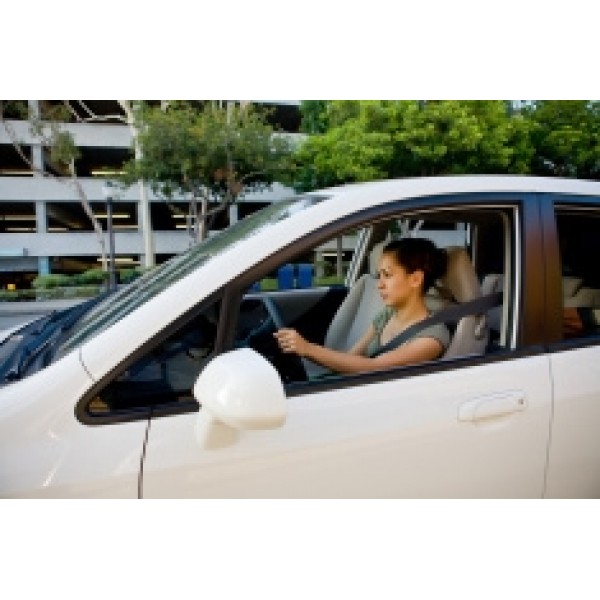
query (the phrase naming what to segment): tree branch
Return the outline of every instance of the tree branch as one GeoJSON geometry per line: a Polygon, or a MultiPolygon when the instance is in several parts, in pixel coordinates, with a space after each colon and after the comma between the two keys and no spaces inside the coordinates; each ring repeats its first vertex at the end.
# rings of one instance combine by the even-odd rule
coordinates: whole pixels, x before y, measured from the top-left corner
{"type": "Polygon", "coordinates": [[[104,236],[102,229],[92,210],[88,200],[82,187],[76,176],[73,164],[70,165],[70,177],[66,178],[65,177],[48,173],[33,164],[32,160],[26,156],[13,128],[4,118],[3,114],[0,110],[0,122],[2,123],[13,146],[19,155],[32,171],[43,177],[52,179],[64,185],[73,185],[86,214],[90,219],[94,230],[98,238],[101,249],[103,267],[106,271],[106,250],[104,236]]]}

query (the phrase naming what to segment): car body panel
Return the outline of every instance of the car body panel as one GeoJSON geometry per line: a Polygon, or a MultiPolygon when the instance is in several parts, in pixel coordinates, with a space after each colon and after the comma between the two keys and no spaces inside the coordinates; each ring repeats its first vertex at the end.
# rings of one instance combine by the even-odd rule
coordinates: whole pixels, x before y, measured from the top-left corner
{"type": "Polygon", "coordinates": [[[551,355],[551,368],[554,390],[553,419],[548,467],[546,496],[554,498],[600,498],[600,376],[598,370],[600,359],[600,347],[590,347],[556,352],[551,355]]]}
{"type": "Polygon", "coordinates": [[[205,449],[197,432],[207,416],[204,412],[152,420],[144,469],[143,497],[298,497],[340,498],[393,497],[542,497],[550,421],[551,393],[547,357],[542,355],[441,372],[333,391],[296,396],[288,400],[288,416],[284,427],[270,431],[244,431],[235,436],[229,447],[205,449]],[[470,422],[459,421],[460,406],[501,390],[510,391],[521,390],[526,402],[526,410],[470,422]]]}
{"type": "Polygon", "coordinates": [[[74,401],[86,393],[93,383],[80,362],[77,351],[73,351],[55,364],[23,380],[8,385],[1,389],[0,414],[0,495],[4,497],[92,497],[137,498],[141,456],[147,425],[146,421],[123,423],[110,428],[85,426],[75,418],[74,401]]]}

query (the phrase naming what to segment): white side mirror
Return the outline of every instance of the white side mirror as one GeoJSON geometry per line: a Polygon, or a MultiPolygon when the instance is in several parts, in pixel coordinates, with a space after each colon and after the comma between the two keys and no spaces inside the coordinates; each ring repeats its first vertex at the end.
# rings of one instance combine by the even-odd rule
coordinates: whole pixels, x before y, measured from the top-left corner
{"type": "Polygon", "coordinates": [[[282,382],[275,368],[259,354],[247,347],[225,353],[213,359],[203,370],[197,380],[193,390],[194,395],[201,406],[201,414],[206,410],[214,420],[237,430],[273,429],[282,425],[286,418],[286,398],[282,382]]]}

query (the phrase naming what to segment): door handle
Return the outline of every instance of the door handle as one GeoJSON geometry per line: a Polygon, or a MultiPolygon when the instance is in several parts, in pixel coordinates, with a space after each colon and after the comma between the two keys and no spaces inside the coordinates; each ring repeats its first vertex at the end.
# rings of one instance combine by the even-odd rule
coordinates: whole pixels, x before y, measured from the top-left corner
{"type": "Polygon", "coordinates": [[[459,421],[478,421],[484,419],[503,416],[524,410],[527,405],[525,397],[525,392],[521,390],[515,390],[484,396],[465,402],[459,407],[458,418],[459,421]]]}

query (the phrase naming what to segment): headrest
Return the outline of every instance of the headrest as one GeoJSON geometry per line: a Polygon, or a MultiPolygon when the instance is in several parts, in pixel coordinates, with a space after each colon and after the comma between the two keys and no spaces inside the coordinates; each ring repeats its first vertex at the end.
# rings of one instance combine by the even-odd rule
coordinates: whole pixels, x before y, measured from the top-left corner
{"type": "Polygon", "coordinates": [[[575,295],[582,286],[583,282],[582,278],[571,276],[563,276],[563,298],[569,298],[575,295]]]}
{"type": "Polygon", "coordinates": [[[504,287],[504,274],[487,274],[484,278],[481,284],[481,291],[482,295],[486,295],[498,292],[502,292],[504,287]]]}
{"type": "Polygon", "coordinates": [[[442,287],[449,291],[456,301],[461,303],[472,300],[481,296],[481,288],[472,263],[465,249],[458,247],[450,247],[446,249],[448,258],[446,274],[441,279],[442,287]]]}

